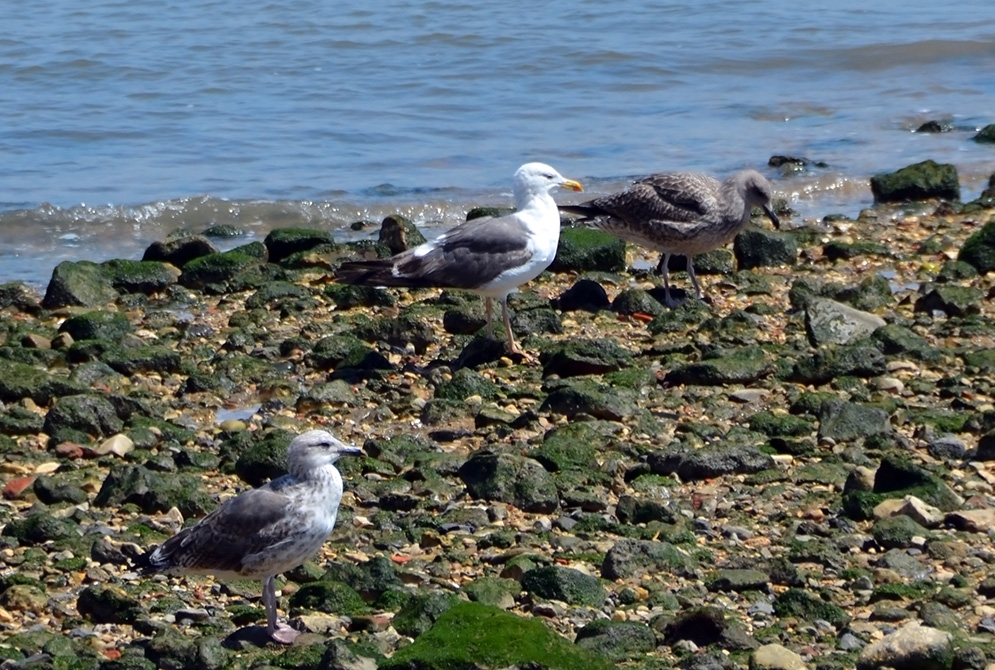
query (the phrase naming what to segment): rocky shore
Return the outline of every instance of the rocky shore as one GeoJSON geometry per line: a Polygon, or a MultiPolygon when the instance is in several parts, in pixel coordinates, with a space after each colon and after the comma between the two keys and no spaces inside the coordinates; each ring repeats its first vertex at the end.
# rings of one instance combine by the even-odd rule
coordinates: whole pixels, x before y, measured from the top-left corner
{"type": "Polygon", "coordinates": [[[727,249],[695,258],[710,301],[665,308],[652,270],[657,259],[601,233],[564,226],[557,262],[512,302],[514,330],[534,360],[506,357],[503,343],[476,334],[484,324],[483,302],[470,295],[432,290],[390,291],[333,284],[331,272],[342,259],[393,253],[418,241],[419,231],[398,216],[387,219],[377,242],[338,244],[325,232],[290,227],[222,254],[210,240],[238,230],[187,231],[149,247],[143,261],[62,263],[42,297],[18,283],[0,285],[0,656],[2,668],[117,670],[144,668],[310,668],[327,670],[517,668],[984,668],[995,662],[995,311],[995,180],[979,200],[962,205],[950,167],[921,163],[896,182],[875,178],[876,205],[853,220],[829,213],[819,222],[801,223],[781,204],[786,232],[749,228],[727,249]],[[237,491],[282,474],[284,449],[294,434],[319,425],[364,448],[365,457],[339,462],[347,486],[336,531],[320,557],[281,579],[280,608],[304,634],[287,649],[264,639],[258,582],[140,576],[132,560],[237,491]]]}

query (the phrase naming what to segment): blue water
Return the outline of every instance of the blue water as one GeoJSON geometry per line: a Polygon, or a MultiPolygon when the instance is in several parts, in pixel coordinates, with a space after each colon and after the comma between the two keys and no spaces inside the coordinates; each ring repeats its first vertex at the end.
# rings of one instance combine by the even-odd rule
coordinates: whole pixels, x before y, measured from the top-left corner
{"type": "Polygon", "coordinates": [[[689,169],[724,174],[749,165],[766,169],[779,196],[787,197],[802,217],[856,211],[870,203],[868,176],[928,158],[957,164],[967,200],[995,168],[995,149],[969,141],[978,128],[995,121],[995,17],[990,0],[967,0],[943,11],[923,0],[870,3],[844,0],[824,9],[787,1],[612,2],[580,0],[539,3],[298,1],[272,3],[56,1],[4,4],[0,47],[0,280],[20,279],[44,286],[53,265],[61,259],[133,257],[172,229],[232,221],[261,236],[271,227],[297,221],[339,232],[354,220],[404,212],[428,228],[455,223],[470,205],[508,202],[510,175],[523,162],[542,159],[597,193],[651,171],[689,169]],[[764,167],[772,154],[790,154],[826,162],[829,168],[788,176],[764,167]],[[910,132],[930,118],[952,123],[954,132],[930,135],[910,132]]]}

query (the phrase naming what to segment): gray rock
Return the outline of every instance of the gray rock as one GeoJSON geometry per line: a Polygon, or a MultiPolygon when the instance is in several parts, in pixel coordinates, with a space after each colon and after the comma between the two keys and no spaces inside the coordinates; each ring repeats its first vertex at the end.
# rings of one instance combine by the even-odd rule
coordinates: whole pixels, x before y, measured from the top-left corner
{"type": "Polygon", "coordinates": [[[458,474],[472,497],[479,499],[510,503],[528,512],[550,513],[558,507],[557,491],[551,475],[537,462],[531,459],[514,455],[476,452],[459,469],[458,474]]]}
{"type": "Polygon", "coordinates": [[[575,569],[562,566],[548,566],[531,569],[525,572],[521,580],[521,586],[524,591],[545,599],[562,601],[572,605],[585,605],[597,608],[603,607],[606,596],[606,591],[597,578],[575,569]]]}
{"type": "Polygon", "coordinates": [[[737,592],[750,590],[757,591],[767,591],[770,585],[770,576],[761,570],[753,569],[722,569],[717,572],[715,576],[707,585],[708,591],[730,591],[737,592]]]}
{"type": "MultiPolygon", "coordinates": [[[[661,636],[664,643],[672,647],[684,641],[689,641],[700,647],[715,644],[726,651],[755,649],[759,645],[743,631],[732,623],[719,608],[706,606],[683,611],[673,620],[662,625],[661,636]]],[[[650,623],[656,629],[656,624],[650,623]]]]}
{"type": "Polygon", "coordinates": [[[749,474],[774,467],[774,462],[771,456],[760,451],[755,445],[729,445],[718,443],[694,450],[681,446],[673,447],[649,454],[647,460],[654,474],[668,475],[675,474],[684,482],[715,478],[731,474],[749,474]]]}
{"type": "Polygon", "coordinates": [[[790,381],[805,384],[822,385],[842,376],[850,376],[866,378],[883,375],[886,370],[886,359],[877,347],[855,344],[853,345],[827,345],[809,356],[798,360],[786,378],[790,381]]]}
{"type": "Polygon", "coordinates": [[[806,329],[811,343],[817,347],[827,344],[850,344],[871,335],[876,329],[886,325],[884,319],[873,314],[861,311],[835,301],[824,299],[816,299],[809,302],[805,310],[806,329]]]}
{"type": "Polygon", "coordinates": [[[601,284],[591,279],[584,278],[579,280],[573,285],[562,293],[556,301],[558,307],[562,312],[579,311],[596,312],[607,309],[612,305],[604,288],[601,284]]]}
{"type": "Polygon", "coordinates": [[[668,504],[652,499],[638,498],[631,495],[621,495],[616,506],[616,515],[620,523],[635,525],[655,521],[672,524],[676,522],[677,518],[675,511],[668,504]]]}
{"type": "Polygon", "coordinates": [[[888,412],[880,407],[866,404],[850,402],[839,400],[833,400],[822,403],[819,414],[819,429],[818,433],[820,438],[829,438],[839,442],[854,440],[891,431],[888,412]]]}
{"type": "Polygon", "coordinates": [[[600,619],[587,624],[577,631],[575,645],[616,662],[639,658],[654,650],[656,646],[655,634],[645,623],[630,621],[614,621],[606,619],[600,619]]]}
{"type": "Polygon", "coordinates": [[[863,650],[858,658],[856,666],[857,670],[874,670],[887,667],[896,670],[948,670],[951,666],[954,654],[953,643],[953,636],[948,633],[922,625],[917,621],[911,621],[881,640],[870,645],[863,650]]]}
{"type": "Polygon", "coordinates": [[[695,563],[693,558],[686,552],[667,542],[625,538],[617,542],[606,554],[601,567],[601,574],[606,580],[625,579],[645,574],[672,574],[680,576],[688,576],[692,574],[695,563]]]}
{"type": "Polygon", "coordinates": [[[86,261],[73,262],[65,261],[55,267],[44,297],[41,304],[45,309],[56,309],[69,306],[98,307],[115,301],[118,297],[118,293],[113,287],[110,280],[97,264],[86,261]]]}
{"type": "Polygon", "coordinates": [[[435,333],[431,325],[417,316],[407,312],[403,312],[398,317],[379,316],[374,318],[367,323],[357,325],[352,331],[355,336],[367,342],[382,342],[395,347],[403,348],[410,344],[419,355],[424,354],[429,346],[437,341],[435,333]]]}
{"type": "Polygon", "coordinates": [[[471,601],[477,602],[502,609],[511,609],[515,604],[515,598],[521,590],[519,583],[515,580],[497,577],[484,576],[475,579],[464,585],[464,589],[471,601]]]}

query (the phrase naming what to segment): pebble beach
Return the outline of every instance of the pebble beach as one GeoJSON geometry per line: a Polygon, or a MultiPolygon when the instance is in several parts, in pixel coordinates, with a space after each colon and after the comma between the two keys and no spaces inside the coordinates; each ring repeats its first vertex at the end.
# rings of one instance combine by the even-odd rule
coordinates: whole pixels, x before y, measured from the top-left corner
{"type": "MultiPolygon", "coordinates": [[[[465,294],[427,289],[387,291],[334,284],[330,278],[342,259],[388,254],[415,242],[419,232],[401,217],[388,217],[378,241],[338,244],[327,231],[288,227],[222,253],[216,237],[239,230],[184,230],[148,248],[143,261],[63,262],[43,293],[16,281],[0,285],[0,486],[0,654],[5,668],[578,668],[985,668],[995,660],[995,580],[992,576],[995,490],[995,322],[995,197],[988,191],[971,204],[935,197],[878,203],[852,218],[837,215],[801,222],[781,203],[782,231],[769,231],[759,218],[730,247],[694,258],[708,300],[664,308],[653,255],[602,233],[564,225],[554,266],[511,300],[516,335],[531,359],[506,355],[502,342],[483,337],[483,301],[465,294]],[[234,494],[282,474],[289,439],[309,428],[325,428],[366,455],[339,462],[346,488],[335,531],[319,557],[278,580],[280,611],[303,633],[290,648],[266,642],[257,582],[139,576],[133,559],[234,494]]],[[[684,289],[688,277],[674,266],[673,284],[684,289]]]]}

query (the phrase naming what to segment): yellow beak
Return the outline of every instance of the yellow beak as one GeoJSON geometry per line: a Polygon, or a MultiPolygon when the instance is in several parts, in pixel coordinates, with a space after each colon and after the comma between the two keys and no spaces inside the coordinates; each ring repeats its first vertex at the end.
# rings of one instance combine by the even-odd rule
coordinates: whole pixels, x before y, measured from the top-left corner
{"type": "Polygon", "coordinates": [[[567,179],[559,184],[562,187],[574,191],[583,191],[582,185],[578,182],[570,179],[567,179]]]}

